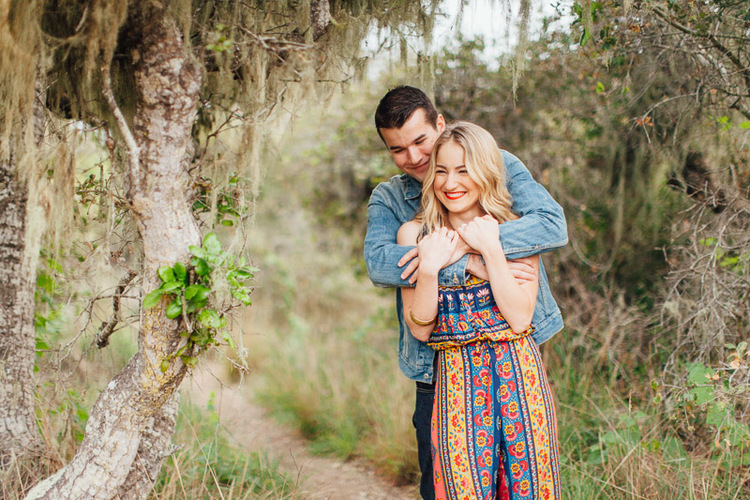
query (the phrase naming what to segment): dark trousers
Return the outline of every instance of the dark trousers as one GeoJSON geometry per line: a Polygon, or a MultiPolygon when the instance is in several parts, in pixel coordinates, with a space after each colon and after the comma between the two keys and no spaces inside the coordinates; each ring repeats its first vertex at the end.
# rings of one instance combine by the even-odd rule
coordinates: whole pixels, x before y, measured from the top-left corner
{"type": "Polygon", "coordinates": [[[434,500],[433,469],[431,447],[431,421],[435,391],[435,384],[429,384],[416,382],[416,398],[415,409],[412,421],[416,430],[416,434],[418,447],[418,456],[421,473],[420,492],[423,499],[428,500],[434,500]]]}

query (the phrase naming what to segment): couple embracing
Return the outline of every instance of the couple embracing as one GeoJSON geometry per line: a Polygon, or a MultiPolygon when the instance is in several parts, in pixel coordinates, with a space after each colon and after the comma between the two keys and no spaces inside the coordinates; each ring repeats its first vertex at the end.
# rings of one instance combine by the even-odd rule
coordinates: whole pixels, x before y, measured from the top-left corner
{"type": "Polygon", "coordinates": [[[464,121],[447,125],[423,91],[403,85],[388,92],[377,107],[375,119],[378,132],[402,174],[377,186],[369,200],[365,258],[371,280],[378,286],[397,286],[397,311],[400,325],[399,364],[403,374],[416,381],[415,425],[422,478],[420,489],[423,498],[480,498],[485,499],[560,498],[557,426],[553,401],[537,345],[562,329],[562,316],[551,295],[539,254],[566,245],[567,235],[562,209],[516,157],[499,149],[492,135],[481,127],[464,121]]]}

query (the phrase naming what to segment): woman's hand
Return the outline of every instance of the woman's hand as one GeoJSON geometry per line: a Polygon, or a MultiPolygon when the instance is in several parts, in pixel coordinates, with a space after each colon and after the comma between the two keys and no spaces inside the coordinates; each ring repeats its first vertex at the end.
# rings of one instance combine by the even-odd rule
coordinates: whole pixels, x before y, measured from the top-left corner
{"type": "Polygon", "coordinates": [[[437,274],[444,267],[451,263],[452,256],[458,245],[460,238],[455,231],[443,227],[422,238],[417,245],[420,262],[419,263],[419,274],[437,274]]]}
{"type": "Polygon", "coordinates": [[[499,226],[498,221],[488,214],[482,217],[476,217],[468,223],[464,224],[457,229],[459,234],[467,244],[481,254],[486,255],[490,253],[496,253],[503,254],[502,247],[499,241],[499,226]]]}

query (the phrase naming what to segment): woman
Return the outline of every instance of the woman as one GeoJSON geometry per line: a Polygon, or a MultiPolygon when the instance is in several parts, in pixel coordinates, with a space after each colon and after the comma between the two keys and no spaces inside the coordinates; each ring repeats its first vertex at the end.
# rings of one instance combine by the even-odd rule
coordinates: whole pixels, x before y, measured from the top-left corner
{"type": "Polygon", "coordinates": [[[538,281],[517,282],[511,274],[499,240],[498,224],[518,217],[511,211],[512,200],[505,186],[502,156],[492,136],[479,126],[458,121],[446,129],[436,142],[431,156],[431,168],[423,184],[422,207],[416,220],[404,224],[398,234],[398,244],[418,246],[420,260],[416,287],[402,290],[405,318],[413,335],[439,351],[432,425],[433,462],[436,498],[481,498],[486,499],[559,498],[559,472],[555,411],[540,354],[531,336],[538,281]],[[489,281],[471,277],[462,287],[438,287],[438,272],[450,262],[460,239],[483,257],[487,268],[489,281]]]}

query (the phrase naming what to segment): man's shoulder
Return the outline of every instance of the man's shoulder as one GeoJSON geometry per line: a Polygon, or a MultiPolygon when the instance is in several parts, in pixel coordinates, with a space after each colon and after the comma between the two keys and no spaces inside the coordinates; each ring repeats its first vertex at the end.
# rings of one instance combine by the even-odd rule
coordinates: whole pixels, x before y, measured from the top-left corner
{"type": "Polygon", "coordinates": [[[371,198],[374,196],[396,196],[404,199],[404,194],[407,190],[410,181],[408,175],[404,174],[397,174],[386,181],[380,182],[375,188],[372,193],[371,198]]]}
{"type": "Polygon", "coordinates": [[[389,179],[385,181],[379,183],[376,189],[404,189],[409,183],[409,175],[401,173],[393,176],[389,179]]]}
{"type": "Polygon", "coordinates": [[[521,160],[517,156],[510,152],[504,149],[500,149],[502,155],[503,161],[507,169],[510,165],[514,166],[525,166],[521,160]]]}

